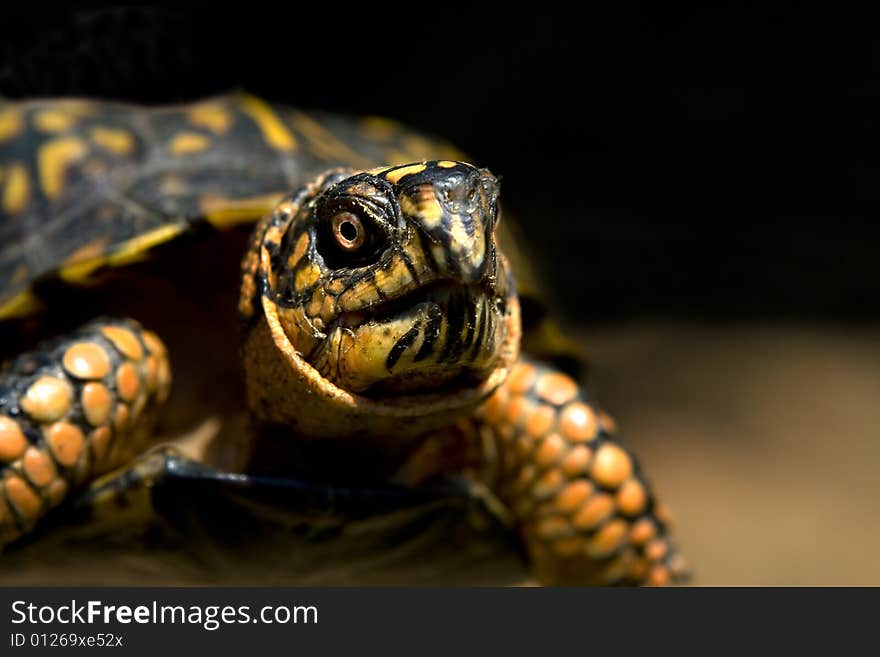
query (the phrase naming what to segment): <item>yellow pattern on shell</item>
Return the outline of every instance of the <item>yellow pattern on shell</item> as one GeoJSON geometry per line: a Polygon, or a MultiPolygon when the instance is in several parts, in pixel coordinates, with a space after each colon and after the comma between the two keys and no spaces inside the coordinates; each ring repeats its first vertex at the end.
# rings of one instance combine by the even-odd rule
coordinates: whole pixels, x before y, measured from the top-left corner
{"type": "Polygon", "coordinates": [[[232,114],[225,108],[214,104],[198,105],[188,112],[188,116],[193,125],[207,129],[218,135],[227,133],[232,125],[234,118],[232,114]]]}
{"type": "Polygon", "coordinates": [[[168,224],[126,241],[119,246],[107,259],[108,264],[117,266],[136,262],[146,257],[146,253],[149,249],[172,239],[184,231],[184,227],[177,224],[168,224]]]}
{"type": "Polygon", "coordinates": [[[39,150],[37,156],[40,185],[46,197],[50,199],[55,199],[63,192],[67,167],[80,158],[87,152],[87,145],[83,140],[75,137],[63,137],[45,143],[39,150]]]}
{"type": "Polygon", "coordinates": [[[85,260],[67,265],[61,268],[58,275],[63,280],[73,283],[82,283],[87,281],[90,274],[102,266],[119,266],[136,262],[145,259],[149,250],[153,247],[172,239],[185,230],[180,224],[168,224],[121,243],[117,246],[113,252],[106,255],[85,260]]]}
{"type": "Polygon", "coordinates": [[[99,257],[106,253],[110,240],[108,236],[104,236],[86,244],[79,248],[66,259],[66,264],[73,264],[99,257]]]}
{"type": "Polygon", "coordinates": [[[257,124],[267,143],[275,149],[287,152],[294,152],[297,148],[296,139],[279,118],[274,113],[267,103],[253,96],[246,95],[241,98],[241,109],[257,124]]]}
{"type": "Polygon", "coordinates": [[[66,131],[73,127],[76,122],[76,118],[70,114],[62,111],[50,110],[44,110],[34,115],[32,122],[35,128],[39,131],[45,133],[57,133],[66,131]]]}
{"type": "Polygon", "coordinates": [[[2,206],[5,213],[12,215],[17,214],[26,209],[30,199],[30,181],[27,169],[23,163],[14,163],[9,166],[5,176],[5,184],[3,188],[2,201],[2,206]]]}
{"type": "Polygon", "coordinates": [[[380,140],[389,139],[395,135],[400,129],[398,124],[392,120],[384,117],[372,116],[361,119],[361,129],[369,137],[380,140]]]}
{"type": "Polygon", "coordinates": [[[18,317],[24,317],[35,312],[40,306],[39,300],[28,289],[15,295],[0,304],[0,320],[18,317]]]}
{"type": "Polygon", "coordinates": [[[93,142],[106,150],[118,155],[129,155],[134,151],[135,145],[134,137],[126,131],[121,129],[96,126],[90,131],[90,135],[93,142]]]}
{"type": "Polygon", "coordinates": [[[211,146],[211,142],[209,138],[197,133],[184,131],[177,134],[170,142],[168,147],[169,152],[175,156],[183,156],[208,150],[211,146]]]}
{"type": "Polygon", "coordinates": [[[406,151],[411,154],[411,159],[415,161],[421,160],[425,161],[437,158],[436,146],[427,139],[416,134],[408,134],[403,137],[403,143],[406,151]]]}
{"type": "Polygon", "coordinates": [[[0,110],[0,143],[3,143],[17,136],[24,129],[24,123],[20,111],[14,109],[0,110]]]}
{"type": "Polygon", "coordinates": [[[299,130],[308,140],[309,146],[314,153],[321,157],[331,160],[335,159],[348,164],[353,167],[369,166],[370,160],[351,148],[318,122],[302,112],[293,110],[290,115],[291,119],[299,130]]]}
{"type": "Polygon", "coordinates": [[[384,160],[392,166],[398,166],[405,165],[411,162],[413,158],[409,153],[395,148],[389,148],[383,152],[384,160]]]}

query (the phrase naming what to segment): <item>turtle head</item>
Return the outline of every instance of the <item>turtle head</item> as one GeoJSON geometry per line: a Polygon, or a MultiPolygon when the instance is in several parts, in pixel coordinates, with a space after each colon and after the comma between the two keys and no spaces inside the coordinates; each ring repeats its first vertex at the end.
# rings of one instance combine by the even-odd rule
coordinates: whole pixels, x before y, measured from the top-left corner
{"type": "Polygon", "coordinates": [[[245,287],[261,304],[243,302],[243,310],[265,315],[277,349],[292,351],[306,367],[297,367],[364,403],[406,406],[455,397],[481,399],[504,379],[501,375],[518,350],[519,328],[518,306],[508,266],[496,243],[495,228],[498,221],[499,182],[489,171],[458,162],[442,161],[376,169],[364,172],[333,171],[324,174],[282,203],[259,227],[245,265],[245,287]],[[248,284],[249,272],[254,271],[253,284],[248,284]]]}

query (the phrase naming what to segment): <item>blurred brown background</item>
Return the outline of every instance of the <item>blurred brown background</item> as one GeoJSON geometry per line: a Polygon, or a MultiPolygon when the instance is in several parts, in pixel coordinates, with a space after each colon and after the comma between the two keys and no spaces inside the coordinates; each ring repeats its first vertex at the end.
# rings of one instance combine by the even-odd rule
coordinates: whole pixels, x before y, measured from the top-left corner
{"type": "Polygon", "coordinates": [[[724,326],[705,324],[641,322],[587,331],[585,337],[593,354],[592,386],[598,398],[617,416],[624,441],[635,449],[660,494],[665,495],[675,514],[680,544],[693,565],[698,585],[880,585],[880,562],[876,557],[880,531],[880,405],[880,327],[806,326],[794,324],[724,326]]]}
{"type": "Polygon", "coordinates": [[[235,12],[169,3],[129,3],[125,6],[94,3],[9,7],[0,30],[0,94],[12,97],[80,94],[153,102],[185,100],[239,86],[279,101],[343,112],[387,115],[449,138],[504,177],[504,196],[547,274],[549,298],[586,343],[591,358],[590,383],[596,397],[618,418],[623,435],[677,515],[681,543],[702,584],[880,584],[880,561],[874,557],[880,530],[880,278],[877,156],[880,146],[880,22],[873,13],[788,3],[725,3],[723,8],[632,2],[589,3],[588,10],[557,3],[375,6],[372,2],[332,9],[298,3],[266,12],[239,7],[235,12]]]}

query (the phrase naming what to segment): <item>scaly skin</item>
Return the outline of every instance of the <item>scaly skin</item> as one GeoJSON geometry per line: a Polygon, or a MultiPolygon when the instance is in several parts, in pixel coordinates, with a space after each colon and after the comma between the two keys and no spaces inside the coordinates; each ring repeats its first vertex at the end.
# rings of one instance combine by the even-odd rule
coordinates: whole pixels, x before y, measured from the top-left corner
{"type": "Polygon", "coordinates": [[[502,385],[472,414],[431,435],[396,474],[396,482],[415,487],[458,471],[474,482],[477,494],[489,495],[490,505],[519,533],[538,582],[551,585],[667,585],[686,581],[689,576],[686,564],[670,537],[670,515],[666,507],[658,502],[635,457],[617,440],[615,422],[594,404],[572,378],[543,363],[522,356],[502,385]]]}
{"type": "Polygon", "coordinates": [[[664,585],[684,580],[687,567],[668,536],[670,517],[665,507],[657,502],[636,460],[614,437],[614,422],[594,405],[571,378],[547,366],[524,359],[518,363],[507,380],[463,427],[473,445],[478,445],[479,457],[469,473],[487,485],[512,513],[535,568],[537,578],[544,583],[577,585],[638,584],[664,585]]]}
{"type": "Polygon", "coordinates": [[[167,353],[160,339],[133,321],[97,320],[72,334],[40,346],[36,351],[20,355],[0,373],[0,547],[33,529],[40,518],[63,501],[71,491],[80,488],[103,473],[130,460],[139,450],[148,436],[156,408],[168,396],[171,376],[167,353]]]}

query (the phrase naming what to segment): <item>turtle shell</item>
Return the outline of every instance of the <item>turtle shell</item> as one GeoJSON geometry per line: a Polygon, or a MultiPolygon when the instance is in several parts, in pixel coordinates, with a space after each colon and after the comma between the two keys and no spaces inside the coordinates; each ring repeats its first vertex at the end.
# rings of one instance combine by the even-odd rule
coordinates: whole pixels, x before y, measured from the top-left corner
{"type": "MultiPolygon", "coordinates": [[[[28,315],[39,309],[47,282],[81,286],[99,279],[103,272],[145,259],[156,248],[206,227],[227,230],[254,223],[271,209],[280,198],[327,168],[342,166],[357,169],[435,159],[468,159],[450,144],[377,117],[355,118],[300,110],[267,102],[241,92],[186,105],[154,108],[84,100],[0,101],[0,320],[28,315]]],[[[506,216],[499,229],[502,249],[513,264],[520,296],[524,304],[525,351],[547,358],[576,362],[577,352],[548,319],[537,277],[518,241],[511,220],[506,216]]]]}

